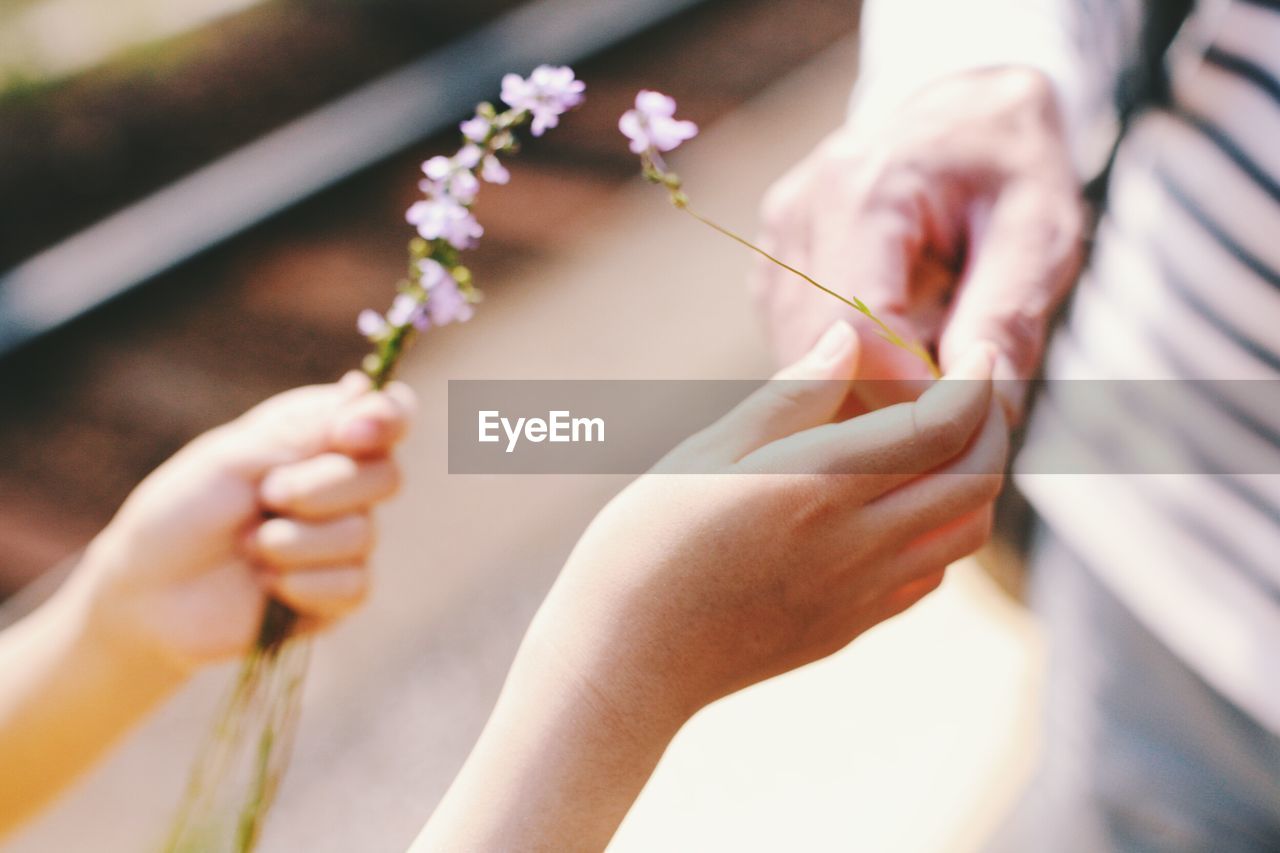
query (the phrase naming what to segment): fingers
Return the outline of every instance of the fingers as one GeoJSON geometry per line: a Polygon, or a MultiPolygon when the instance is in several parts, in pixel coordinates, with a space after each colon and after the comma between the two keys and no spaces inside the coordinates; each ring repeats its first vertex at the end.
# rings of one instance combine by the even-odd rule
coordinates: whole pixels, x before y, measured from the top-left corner
{"type": "Polygon", "coordinates": [[[257,576],[267,593],[299,613],[308,629],[322,627],[357,606],[366,596],[370,578],[364,566],[375,542],[369,512],[373,505],[394,495],[399,486],[399,470],[386,456],[404,436],[414,405],[412,391],[395,383],[374,394],[369,379],[353,372],[334,385],[297,389],[269,400],[229,427],[220,438],[248,476],[257,473],[259,503],[265,512],[279,514],[262,522],[247,536],[244,549],[260,570],[257,576]]]}
{"type": "Polygon", "coordinates": [[[331,427],[330,442],[332,449],[357,457],[374,457],[387,454],[404,437],[415,405],[414,396],[408,387],[400,383],[392,383],[379,393],[366,393],[348,401],[338,410],[331,427]]]}
{"type": "Polygon", "coordinates": [[[867,504],[864,521],[866,529],[880,533],[880,546],[890,552],[994,501],[1003,486],[1003,477],[1009,442],[1007,425],[1000,402],[991,397],[983,428],[961,456],[929,475],[917,479],[867,504]]]}
{"type": "Polygon", "coordinates": [[[913,606],[926,596],[936,590],[941,584],[945,577],[945,570],[940,569],[916,577],[912,580],[902,585],[887,596],[884,603],[884,608],[887,613],[886,618],[899,614],[913,606]]]}
{"type": "Polygon", "coordinates": [[[717,422],[697,436],[689,445],[714,467],[730,465],[755,450],[774,441],[831,421],[848,393],[848,381],[855,369],[858,350],[858,339],[851,326],[842,320],[833,324],[804,357],[783,370],[717,422]]]}
{"type": "MultiPolygon", "coordinates": [[[[871,149],[847,131],[824,143],[825,175],[815,190],[830,208],[813,218],[812,271],[819,281],[848,297],[856,295],[872,308],[878,317],[909,342],[929,344],[924,338],[925,320],[936,321],[936,308],[945,297],[940,281],[919,275],[927,259],[936,253],[951,254],[954,235],[938,224],[946,219],[939,213],[938,188],[925,172],[899,157],[897,152],[876,146],[871,149]]],[[[855,313],[853,323],[866,343],[858,378],[879,381],[857,389],[870,409],[912,400],[925,385],[898,387],[893,383],[913,380],[925,384],[931,377],[927,365],[916,356],[888,342],[870,319],[855,313]]]]}
{"type": "Polygon", "coordinates": [[[323,522],[308,522],[285,518],[268,519],[251,532],[248,539],[248,548],[257,563],[284,572],[288,572],[309,567],[347,563],[361,563],[366,560],[374,545],[374,532],[372,522],[367,514],[353,514],[323,522]]]}
{"type": "Polygon", "coordinates": [[[1003,191],[986,221],[975,221],[970,272],[961,285],[940,341],[940,356],[944,367],[981,340],[990,341],[999,349],[994,378],[999,381],[997,390],[1012,423],[1020,419],[1025,397],[1025,381],[1033,377],[1042,356],[1050,319],[1076,278],[1081,256],[1083,215],[1074,182],[1045,179],[1016,181],[1003,191]]]}
{"type": "Polygon", "coordinates": [[[300,615],[306,623],[318,628],[356,608],[367,596],[370,580],[365,564],[374,545],[374,531],[368,515],[348,515],[330,521],[315,523],[283,518],[268,519],[248,535],[244,549],[259,568],[258,579],[267,594],[287,605],[300,615]]]}
{"type": "Polygon", "coordinates": [[[341,453],[325,453],[306,460],[274,468],[264,477],[259,488],[259,499],[264,508],[275,513],[307,519],[319,520],[366,510],[374,504],[394,496],[400,487],[399,468],[389,459],[358,460],[341,453]]]}
{"type": "Polygon", "coordinates": [[[974,553],[988,541],[992,530],[995,504],[989,503],[919,538],[906,547],[894,561],[892,571],[895,576],[914,584],[921,578],[933,577],[950,565],[974,553]]]}
{"type": "Polygon", "coordinates": [[[858,361],[858,337],[847,321],[837,320],[803,358],[781,371],[711,428],[726,448],[728,460],[733,463],[768,443],[832,421],[849,391],[849,382],[858,361]]]}
{"type": "Polygon", "coordinates": [[[405,433],[413,408],[413,393],[406,387],[395,382],[380,392],[371,392],[369,378],[353,371],[337,383],[293,389],[271,398],[213,434],[223,457],[246,477],[260,477],[271,468],[292,463],[333,449],[363,459],[386,455],[405,433]]]}
{"type": "Polygon", "coordinates": [[[797,474],[857,474],[862,476],[845,478],[843,485],[854,492],[850,499],[866,502],[958,457],[969,445],[990,411],[992,351],[980,346],[943,381],[935,384],[915,403],[900,404],[845,422],[815,428],[769,445],[742,460],[740,468],[751,471],[797,474]]]}
{"type": "Polygon", "coordinates": [[[322,624],[347,613],[360,605],[369,593],[369,574],[362,565],[342,565],[285,573],[264,573],[261,578],[268,594],[287,605],[309,622],[322,624]]]}

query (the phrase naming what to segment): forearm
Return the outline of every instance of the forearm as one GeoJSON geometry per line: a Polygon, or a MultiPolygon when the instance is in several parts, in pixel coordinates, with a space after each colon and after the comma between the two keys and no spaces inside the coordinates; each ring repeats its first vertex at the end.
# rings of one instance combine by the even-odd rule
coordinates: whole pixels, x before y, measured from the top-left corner
{"type": "Polygon", "coordinates": [[[86,770],[135,723],[173,691],[181,681],[177,674],[160,668],[149,669],[140,658],[130,656],[94,631],[87,598],[73,580],[47,603],[0,636],[0,768],[0,837],[42,808],[86,770]]]}
{"type": "Polygon", "coordinates": [[[414,845],[411,851],[602,850],[608,843],[686,716],[664,706],[664,691],[637,682],[633,687],[598,689],[590,671],[599,665],[623,665],[601,660],[590,662],[576,659],[577,649],[565,649],[539,632],[537,622],[521,648],[496,707],[482,735],[455,782],[414,845]]]}

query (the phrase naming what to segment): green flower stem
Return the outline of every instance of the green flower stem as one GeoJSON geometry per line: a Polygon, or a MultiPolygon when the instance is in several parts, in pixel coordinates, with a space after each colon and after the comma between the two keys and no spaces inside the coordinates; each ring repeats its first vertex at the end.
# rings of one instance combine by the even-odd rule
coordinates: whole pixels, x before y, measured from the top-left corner
{"type": "Polygon", "coordinates": [[[692,208],[688,197],[683,190],[679,176],[669,171],[658,153],[651,151],[642,155],[643,174],[647,180],[665,187],[668,191],[672,204],[698,221],[743,246],[781,268],[793,274],[822,292],[831,296],[868,318],[876,327],[877,333],[886,340],[923,361],[935,379],[940,378],[942,374],[935,360],[926,348],[919,343],[908,342],[883,321],[861,300],[856,297],[847,297],[825,286],[810,276],[774,256],[746,238],[702,215],[692,208]]]}
{"type": "Polygon", "coordinates": [[[920,344],[907,342],[882,320],[861,300],[856,297],[848,298],[816,281],[811,277],[774,256],[749,240],[705,217],[690,207],[686,201],[682,204],[677,203],[677,207],[697,220],[725,236],[737,242],[783,269],[799,277],[819,290],[831,296],[865,316],[875,324],[880,335],[892,344],[901,348],[922,360],[926,365],[935,379],[941,377],[941,373],[931,354],[920,344]]]}
{"type": "Polygon", "coordinates": [[[390,382],[401,357],[407,349],[411,341],[412,329],[408,327],[401,327],[393,330],[379,346],[377,351],[365,359],[364,370],[371,379],[373,390],[381,390],[390,382]]]}

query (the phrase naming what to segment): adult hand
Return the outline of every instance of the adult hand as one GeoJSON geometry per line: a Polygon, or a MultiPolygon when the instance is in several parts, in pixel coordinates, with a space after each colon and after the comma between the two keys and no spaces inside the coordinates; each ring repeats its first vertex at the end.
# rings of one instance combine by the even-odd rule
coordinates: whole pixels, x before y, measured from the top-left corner
{"type": "MultiPolygon", "coordinates": [[[[940,80],[908,99],[883,129],[863,129],[855,116],[771,189],[763,207],[763,247],[838,292],[860,297],[903,337],[936,348],[945,371],[981,340],[996,346],[995,380],[1027,380],[1036,373],[1051,315],[1074,281],[1080,263],[1084,210],[1051,85],[1039,72],[1018,67],[967,72],[940,80]]],[[[864,319],[775,266],[761,264],[753,284],[780,359],[789,362],[806,350],[835,317],[846,317],[868,332],[864,319]]],[[[924,380],[928,372],[916,358],[867,333],[858,378],[888,380],[924,380]]],[[[912,397],[920,390],[914,382],[860,384],[861,400],[869,409],[912,397]]],[[[997,381],[997,391],[1012,422],[1020,418],[1024,393],[1022,381],[997,381]]]]}

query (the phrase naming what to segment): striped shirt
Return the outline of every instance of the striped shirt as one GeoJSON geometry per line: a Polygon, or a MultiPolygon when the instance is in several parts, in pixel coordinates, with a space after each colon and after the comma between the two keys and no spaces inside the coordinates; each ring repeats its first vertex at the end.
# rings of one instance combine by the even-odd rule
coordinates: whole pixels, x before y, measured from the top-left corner
{"type": "MultiPolygon", "coordinates": [[[[1172,88],[1169,105],[1146,108],[1133,119],[1117,150],[1094,251],[1047,354],[1048,379],[1280,380],[1280,0],[1200,0],[1166,58],[1172,88]]],[[[1054,416],[1055,398],[1063,389],[1051,382],[1029,429],[1027,445],[1016,466],[1018,483],[1049,526],[1069,543],[1141,621],[1209,683],[1268,728],[1280,734],[1280,474],[1259,472],[1226,473],[1215,463],[1228,449],[1247,446],[1280,456],[1280,410],[1273,394],[1250,395],[1246,383],[1186,382],[1187,393],[1202,395],[1214,422],[1194,429],[1155,409],[1137,392],[1118,398],[1126,417],[1143,424],[1147,439],[1186,459],[1179,473],[1063,475],[1053,460],[1069,444],[1080,458],[1096,457],[1104,470],[1109,456],[1140,452],[1066,416],[1054,416]]],[[[1074,133],[1077,159],[1085,171],[1098,163],[1098,140],[1115,121],[1099,107],[1099,95],[1112,91],[1126,51],[1135,51],[1141,5],[1131,0],[1023,0],[1012,19],[997,16],[1002,0],[978,0],[988,13],[981,25],[1001,31],[989,62],[969,53],[946,70],[1016,61],[1043,69],[1057,84],[1074,133]],[[1031,9],[1061,29],[1042,39],[1039,28],[1000,27],[1031,9]]],[[[870,7],[918,6],[898,0],[871,0],[870,7]]]]}

